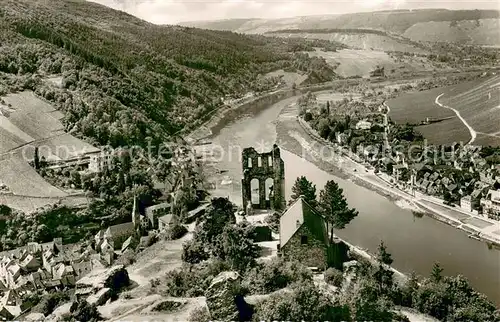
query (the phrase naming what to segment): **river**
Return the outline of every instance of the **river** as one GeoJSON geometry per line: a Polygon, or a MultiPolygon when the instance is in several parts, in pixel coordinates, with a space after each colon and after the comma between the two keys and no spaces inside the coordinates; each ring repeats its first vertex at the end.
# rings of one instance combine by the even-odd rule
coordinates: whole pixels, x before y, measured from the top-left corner
{"type": "MultiPolygon", "coordinates": [[[[322,170],[314,164],[282,148],[282,157],[285,163],[286,189],[286,198],[290,197],[292,184],[298,176],[304,175],[316,184],[319,193],[327,180],[335,180],[342,187],[350,205],[359,211],[359,215],[343,230],[335,233],[351,243],[367,249],[370,253],[375,253],[381,240],[387,245],[389,252],[393,255],[395,268],[405,273],[413,272],[427,277],[434,263],[439,262],[444,269],[444,274],[451,275],[461,274],[468,278],[474,288],[485,294],[498,305],[500,304],[500,251],[490,250],[485,243],[468,238],[467,234],[452,227],[428,217],[417,218],[409,211],[396,206],[392,201],[370,190],[322,170]]],[[[276,124],[296,117],[280,113],[284,108],[294,102],[296,98],[289,98],[253,115],[240,115],[232,122],[217,130],[211,139],[219,154],[218,168],[228,171],[224,174],[233,182],[225,185],[218,185],[216,194],[228,196],[237,204],[241,204],[241,187],[242,167],[240,161],[242,148],[253,146],[260,152],[271,149],[272,144],[276,142],[282,147],[290,143],[290,136],[284,135],[277,136],[276,124]]]]}

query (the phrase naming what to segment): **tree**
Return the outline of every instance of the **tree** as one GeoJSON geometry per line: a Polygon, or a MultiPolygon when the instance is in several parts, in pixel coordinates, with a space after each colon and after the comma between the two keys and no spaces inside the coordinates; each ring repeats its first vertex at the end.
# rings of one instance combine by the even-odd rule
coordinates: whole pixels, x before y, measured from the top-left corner
{"type": "Polygon", "coordinates": [[[202,243],[200,241],[193,239],[183,244],[183,251],[181,256],[183,261],[192,264],[196,264],[208,259],[209,255],[202,243]]]}
{"type": "Polygon", "coordinates": [[[379,245],[377,254],[376,258],[378,263],[378,267],[376,272],[374,273],[374,277],[378,285],[378,291],[380,295],[388,295],[392,289],[393,283],[393,271],[388,266],[392,264],[393,260],[391,254],[387,252],[386,246],[384,244],[382,240],[379,245]]]}
{"type": "Polygon", "coordinates": [[[440,265],[439,263],[434,263],[431,273],[431,281],[435,282],[433,283],[438,283],[442,281],[443,276],[442,275],[443,269],[440,265]]]}
{"type": "Polygon", "coordinates": [[[70,308],[71,318],[69,319],[70,321],[87,322],[94,322],[101,321],[102,318],[96,306],[90,304],[85,300],[82,301],[74,302],[73,303],[70,308]]]}
{"type": "Polygon", "coordinates": [[[234,216],[235,207],[228,198],[213,198],[210,205],[207,210],[204,217],[201,220],[201,228],[197,234],[197,238],[200,238],[201,241],[208,244],[214,244],[215,238],[222,233],[224,229],[227,224],[235,223],[236,221],[235,214],[234,216]]]}
{"type": "Polygon", "coordinates": [[[322,294],[314,284],[309,281],[297,284],[291,293],[283,293],[273,295],[257,305],[254,317],[254,321],[351,321],[350,312],[347,306],[332,302],[327,297],[322,294]]]}
{"type": "Polygon", "coordinates": [[[393,262],[392,256],[391,254],[387,252],[387,249],[383,241],[381,241],[378,247],[377,257],[377,261],[382,264],[389,265],[391,265],[393,262]]]}
{"type": "Polygon", "coordinates": [[[335,181],[331,180],[326,183],[324,188],[320,193],[319,202],[318,206],[321,213],[327,220],[327,231],[330,225],[330,238],[333,238],[333,229],[342,229],[356,217],[359,213],[353,208],[349,208],[346,200],[343,195],[343,191],[335,181]]]}
{"type": "Polygon", "coordinates": [[[305,201],[311,205],[311,206],[316,207],[317,204],[316,187],[312,182],[308,181],[305,175],[297,178],[292,188],[292,192],[291,199],[289,203],[290,205],[301,196],[303,196],[305,201]]]}
{"type": "Polygon", "coordinates": [[[232,269],[235,269],[239,271],[243,271],[255,264],[255,260],[259,255],[260,248],[254,242],[252,236],[253,232],[253,228],[248,222],[243,222],[238,224],[228,225],[225,227],[223,233],[219,237],[214,248],[214,255],[223,260],[225,260],[231,265],[232,269]]]}
{"type": "Polygon", "coordinates": [[[38,147],[35,147],[34,152],[34,166],[36,170],[39,170],[40,168],[40,164],[39,151],[38,147]]]}

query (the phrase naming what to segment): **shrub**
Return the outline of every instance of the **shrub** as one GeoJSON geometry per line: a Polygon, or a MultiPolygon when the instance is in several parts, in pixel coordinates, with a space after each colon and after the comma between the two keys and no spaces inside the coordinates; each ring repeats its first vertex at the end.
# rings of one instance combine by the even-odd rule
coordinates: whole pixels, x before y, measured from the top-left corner
{"type": "Polygon", "coordinates": [[[348,306],[333,302],[321,293],[317,287],[311,282],[296,284],[292,292],[272,295],[267,299],[257,305],[253,321],[350,321],[350,311],[348,306]]]}
{"type": "Polygon", "coordinates": [[[311,113],[310,112],[306,112],[304,116],[304,120],[307,122],[311,121],[312,119],[313,118],[311,113]]]}
{"type": "Polygon", "coordinates": [[[94,322],[103,320],[96,306],[90,304],[85,300],[77,302],[73,302],[70,309],[72,319],[70,321],[83,321],[94,322]]]}
{"type": "Polygon", "coordinates": [[[186,227],[180,224],[174,224],[173,226],[169,227],[166,233],[166,238],[170,240],[176,240],[181,238],[185,235],[186,235],[188,231],[186,227]]]}
{"type": "Polygon", "coordinates": [[[203,244],[199,241],[194,239],[183,244],[183,248],[182,259],[185,262],[193,264],[199,263],[209,258],[209,254],[206,251],[203,244]]]}
{"type": "Polygon", "coordinates": [[[208,310],[205,306],[201,307],[198,307],[191,312],[188,318],[188,322],[206,322],[211,320],[211,318],[210,314],[208,310]]]}
{"type": "Polygon", "coordinates": [[[164,295],[178,297],[195,297],[204,295],[205,290],[208,288],[214,277],[216,277],[220,272],[229,270],[230,268],[227,263],[219,260],[214,261],[195,266],[188,267],[184,267],[178,270],[171,271],[166,274],[164,280],[160,280],[156,287],[161,289],[164,295]]]}
{"type": "Polygon", "coordinates": [[[53,292],[55,293],[50,293],[44,296],[36,306],[32,310],[32,312],[42,313],[46,316],[51,314],[54,310],[56,308],[60,305],[66,302],[70,301],[70,297],[67,292],[53,292]]]}
{"type": "Polygon", "coordinates": [[[312,281],[312,273],[304,266],[297,262],[285,261],[281,259],[276,259],[255,267],[246,274],[242,284],[250,293],[263,294],[273,292],[288,286],[295,282],[308,281],[312,281]]]}
{"type": "Polygon", "coordinates": [[[339,287],[342,285],[343,279],[343,273],[340,271],[334,268],[329,268],[325,271],[324,276],[325,282],[334,286],[339,287]]]}
{"type": "Polygon", "coordinates": [[[280,214],[277,212],[273,212],[273,213],[267,216],[266,216],[264,220],[266,224],[268,224],[271,230],[275,233],[279,233],[280,214]]]}

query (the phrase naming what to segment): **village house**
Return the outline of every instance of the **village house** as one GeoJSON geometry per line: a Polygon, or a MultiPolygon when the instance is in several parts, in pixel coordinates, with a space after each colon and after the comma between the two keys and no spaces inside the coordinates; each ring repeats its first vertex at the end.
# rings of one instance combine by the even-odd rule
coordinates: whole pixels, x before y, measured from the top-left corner
{"type": "Polygon", "coordinates": [[[278,247],[279,254],[285,258],[292,258],[300,262],[309,267],[315,267],[320,269],[324,269],[330,266],[341,267],[343,262],[347,259],[347,254],[348,248],[342,241],[335,240],[331,246],[329,239],[324,218],[305,201],[301,195],[280,217],[280,243],[278,247]]]}
{"type": "Polygon", "coordinates": [[[104,151],[90,155],[90,158],[88,167],[89,171],[98,173],[103,171],[105,169],[110,167],[113,155],[104,151]]]}
{"type": "Polygon", "coordinates": [[[158,227],[159,231],[163,231],[168,229],[172,223],[172,219],[173,217],[170,213],[159,218],[158,219],[158,227]]]}
{"type": "Polygon", "coordinates": [[[355,127],[356,127],[357,130],[369,130],[371,128],[372,124],[372,123],[365,120],[362,120],[358,122],[355,127]]]}
{"type": "Polygon", "coordinates": [[[149,226],[153,229],[158,229],[158,218],[171,212],[171,207],[173,206],[169,203],[165,202],[160,204],[148,207],[145,209],[145,213],[148,221],[149,221],[149,226]]]}
{"type": "Polygon", "coordinates": [[[500,190],[489,190],[485,198],[481,199],[480,203],[484,212],[482,213],[489,217],[495,219],[500,219],[500,190]]]}
{"type": "Polygon", "coordinates": [[[460,207],[464,210],[470,212],[472,212],[473,208],[472,207],[472,197],[470,196],[465,196],[460,199],[460,207]]]}

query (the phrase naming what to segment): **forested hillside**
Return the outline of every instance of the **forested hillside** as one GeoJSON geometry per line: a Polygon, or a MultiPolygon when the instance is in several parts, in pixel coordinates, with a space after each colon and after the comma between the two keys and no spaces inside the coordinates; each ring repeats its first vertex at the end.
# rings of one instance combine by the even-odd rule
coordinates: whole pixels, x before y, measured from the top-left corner
{"type": "Polygon", "coordinates": [[[312,46],[332,47],[331,43],[317,41],[313,43],[300,40],[286,41],[264,37],[244,36],[228,32],[211,31],[174,26],[159,26],[148,23],[125,13],[82,0],[0,0],[0,93],[29,89],[57,105],[65,114],[64,122],[67,129],[92,139],[98,144],[123,145],[157,143],[186,126],[195,126],[209,113],[221,105],[221,98],[227,95],[238,96],[250,90],[265,90],[275,84],[256,82],[257,76],[277,69],[298,70],[314,74],[314,81],[330,80],[336,75],[322,59],[311,59],[298,51],[312,50],[312,46]],[[62,88],[49,87],[42,79],[48,75],[63,75],[62,88]]]}

